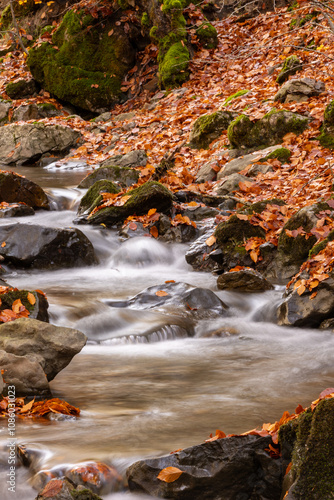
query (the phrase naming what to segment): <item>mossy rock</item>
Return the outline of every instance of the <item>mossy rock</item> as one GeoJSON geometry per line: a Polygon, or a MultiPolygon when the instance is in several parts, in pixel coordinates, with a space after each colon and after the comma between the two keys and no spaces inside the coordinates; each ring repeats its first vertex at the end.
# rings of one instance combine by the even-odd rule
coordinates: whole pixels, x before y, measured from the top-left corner
{"type": "Polygon", "coordinates": [[[129,192],[130,197],[123,206],[112,206],[100,209],[91,216],[82,218],[80,222],[86,222],[90,224],[103,224],[107,226],[111,226],[124,221],[129,215],[145,215],[150,209],[155,208],[159,212],[169,212],[172,206],[173,200],[173,195],[168,189],[158,182],[150,181],[137,188],[129,192]]]}
{"type": "Polygon", "coordinates": [[[216,28],[210,23],[208,22],[204,22],[200,27],[196,29],[196,34],[202,46],[207,49],[213,49],[217,47],[218,43],[218,37],[216,28]]]}
{"type": "Polygon", "coordinates": [[[291,55],[285,59],[282,69],[277,77],[276,81],[279,85],[283,83],[288,79],[290,75],[293,75],[302,70],[302,64],[298,57],[294,55],[291,55]]]}
{"type": "Polygon", "coordinates": [[[309,123],[309,119],[299,114],[284,110],[279,110],[273,109],[261,119],[254,123],[245,115],[241,115],[232,122],[228,128],[228,138],[232,148],[248,148],[252,149],[279,144],[287,133],[293,133],[297,135],[301,134],[307,127],[309,123]]]}
{"type": "Polygon", "coordinates": [[[274,199],[270,199],[257,202],[250,205],[238,211],[238,213],[243,213],[251,215],[251,214],[255,213],[259,214],[263,212],[266,209],[267,205],[271,205],[284,206],[285,204],[284,200],[277,198],[272,198],[274,199]]]}
{"type": "Polygon", "coordinates": [[[311,500],[328,499],[333,498],[334,492],[334,477],[333,473],[334,467],[334,398],[329,398],[321,401],[313,411],[309,410],[298,417],[297,424],[294,430],[296,435],[292,455],[292,468],[289,474],[293,483],[292,487],[289,489],[288,498],[292,500],[311,500]]]}
{"type": "Polygon", "coordinates": [[[78,210],[78,216],[86,212],[89,213],[97,206],[101,204],[103,200],[101,193],[108,193],[117,194],[120,190],[114,183],[109,180],[102,179],[96,181],[88,190],[86,194],[82,198],[79,205],[78,210]]]}
{"type": "Polygon", "coordinates": [[[123,30],[106,20],[106,27],[102,30],[99,21],[81,11],[77,12],[71,10],[66,13],[58,29],[53,35],[52,40],[58,49],[53,48],[50,44],[44,43],[30,50],[27,60],[28,66],[34,77],[44,88],[57,97],[81,108],[96,112],[103,112],[119,101],[121,94],[120,88],[123,77],[133,65],[135,55],[134,50],[123,30]],[[114,31],[112,35],[108,36],[111,26],[114,31]]]}
{"type": "Polygon", "coordinates": [[[265,232],[260,226],[256,226],[252,225],[249,221],[241,220],[234,214],[229,220],[225,222],[221,222],[217,227],[214,234],[218,245],[223,246],[228,242],[232,241],[239,244],[243,244],[246,239],[253,237],[258,237],[265,238],[265,232]]]}
{"type": "Polygon", "coordinates": [[[10,83],[6,86],[6,94],[12,99],[20,99],[32,96],[39,91],[39,87],[37,83],[34,79],[26,80],[23,79],[16,82],[10,83]]]}
{"type": "Polygon", "coordinates": [[[281,147],[270,153],[264,158],[259,161],[263,162],[266,161],[270,159],[276,159],[282,163],[284,163],[288,162],[291,156],[291,151],[285,147],[281,147]]]}
{"type": "Polygon", "coordinates": [[[294,265],[298,267],[307,259],[310,251],[315,244],[317,240],[316,236],[307,234],[300,234],[295,237],[289,236],[286,232],[286,230],[292,231],[301,228],[308,234],[312,228],[316,226],[318,219],[315,215],[324,210],[331,210],[328,204],[324,202],[320,202],[309,206],[307,206],[301,209],[289,219],[289,220],[284,226],[279,237],[278,244],[278,252],[286,265],[294,265]]]}
{"type": "Polygon", "coordinates": [[[213,113],[200,116],[194,123],[190,133],[189,144],[190,148],[202,149],[206,149],[213,140],[218,138],[225,129],[226,131],[229,125],[236,117],[236,113],[225,111],[218,111],[213,113]]]}
{"type": "Polygon", "coordinates": [[[189,75],[188,66],[190,58],[189,52],[186,46],[180,42],[175,43],[169,48],[162,61],[159,67],[159,76],[161,84],[166,88],[173,88],[179,86],[188,79],[189,75]]]}
{"type": "Polygon", "coordinates": [[[78,186],[80,188],[88,188],[92,186],[95,182],[102,179],[106,179],[110,181],[116,182],[125,187],[128,187],[137,182],[139,178],[139,172],[131,168],[125,167],[120,167],[116,165],[110,165],[108,166],[102,166],[84,178],[78,186]]]}
{"type": "Polygon", "coordinates": [[[332,230],[324,240],[320,242],[315,244],[310,250],[309,252],[309,256],[310,258],[313,257],[326,248],[326,247],[329,242],[334,240],[334,230],[332,230]]]}
{"type": "Polygon", "coordinates": [[[323,125],[321,131],[321,135],[317,138],[322,146],[330,149],[334,149],[334,100],[332,100],[327,106],[324,113],[324,120],[323,125]]]}

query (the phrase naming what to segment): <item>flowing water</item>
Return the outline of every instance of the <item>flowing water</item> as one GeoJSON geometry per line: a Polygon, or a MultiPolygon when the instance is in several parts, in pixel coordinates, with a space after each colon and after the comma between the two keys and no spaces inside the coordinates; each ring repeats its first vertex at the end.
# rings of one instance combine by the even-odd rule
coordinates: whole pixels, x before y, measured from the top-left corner
{"type": "MultiPolygon", "coordinates": [[[[100,264],[92,267],[49,271],[10,271],[7,281],[18,288],[43,290],[47,295],[50,305],[50,321],[57,325],[75,327],[88,335],[89,343],[50,384],[55,397],[62,398],[81,409],[81,417],[76,419],[18,421],[16,431],[16,440],[39,453],[33,465],[36,471],[92,459],[114,464],[122,473],[134,460],[165,453],[202,442],[218,429],[228,433],[239,433],[280,418],[284,410],[293,411],[298,404],[307,405],[325,388],[333,385],[334,368],[332,361],[334,336],[326,331],[281,328],[273,324],[274,313],[282,293],[282,287],[263,294],[245,295],[217,290],[215,277],[209,273],[194,272],[185,262],[186,245],[165,245],[150,238],[136,238],[121,242],[116,231],[80,226],[93,244],[100,264]],[[231,308],[229,317],[202,320],[196,324],[193,337],[186,337],[187,325],[179,317],[174,326],[166,325],[166,315],[159,311],[137,311],[125,308],[119,309],[109,307],[106,301],[129,298],[151,285],[163,284],[168,279],[212,289],[231,308]],[[218,330],[224,333],[219,337],[209,334],[218,330]]],[[[53,211],[40,211],[35,216],[17,219],[22,223],[30,222],[59,227],[72,226],[77,204],[84,191],[74,188],[84,175],[83,171],[71,170],[53,171],[27,167],[19,171],[45,188],[53,201],[53,211]]],[[[0,499],[34,500],[36,493],[30,486],[31,473],[21,469],[18,474],[16,494],[8,492],[5,478],[8,435],[5,423],[1,422],[0,441],[4,451],[0,453],[0,499]]],[[[128,493],[109,495],[113,500],[138,498],[128,493]]]]}

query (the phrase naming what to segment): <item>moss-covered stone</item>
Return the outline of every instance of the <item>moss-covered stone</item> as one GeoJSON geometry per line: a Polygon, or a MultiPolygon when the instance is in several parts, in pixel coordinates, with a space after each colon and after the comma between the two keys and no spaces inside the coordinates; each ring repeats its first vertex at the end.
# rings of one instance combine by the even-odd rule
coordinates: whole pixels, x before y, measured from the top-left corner
{"type": "Polygon", "coordinates": [[[196,29],[196,34],[201,43],[203,47],[209,49],[213,49],[217,47],[218,43],[218,38],[217,31],[214,26],[210,23],[206,22],[196,29]]]}
{"type": "Polygon", "coordinates": [[[291,55],[285,59],[282,69],[277,77],[276,81],[279,85],[283,83],[288,79],[290,75],[293,75],[302,70],[302,64],[298,57],[294,55],[291,55]]]}
{"type": "Polygon", "coordinates": [[[289,491],[289,498],[297,500],[310,500],[329,499],[334,497],[334,477],[333,473],[334,467],[334,398],[323,399],[312,412],[310,410],[302,414],[298,419],[298,426],[296,429],[296,439],[293,450],[292,457],[292,466],[291,473],[293,484],[289,491]]]}
{"type": "Polygon", "coordinates": [[[94,184],[97,181],[101,179],[106,179],[110,181],[117,182],[124,187],[128,187],[137,182],[139,178],[139,172],[131,168],[124,167],[120,167],[116,165],[110,165],[108,166],[102,166],[93,172],[83,179],[83,181],[79,184],[78,188],[88,188],[94,184]]]}
{"type": "Polygon", "coordinates": [[[81,222],[86,222],[90,224],[103,224],[108,226],[112,226],[123,221],[130,215],[141,215],[146,214],[151,208],[156,208],[158,212],[167,212],[171,209],[173,200],[173,195],[168,189],[158,182],[150,181],[137,188],[129,192],[130,197],[123,206],[118,207],[114,206],[103,208],[99,210],[90,216],[81,219],[81,222]]]}
{"type": "Polygon", "coordinates": [[[228,126],[235,118],[236,114],[228,111],[218,111],[213,113],[200,116],[194,123],[190,133],[189,144],[191,148],[203,149],[208,148],[210,143],[221,135],[222,131],[227,130],[228,126]]]}
{"type": "Polygon", "coordinates": [[[96,494],[92,492],[93,491],[87,488],[83,488],[79,490],[72,490],[70,493],[73,499],[74,500],[102,500],[102,498],[96,494]]]}
{"type": "Polygon", "coordinates": [[[315,244],[310,250],[309,253],[309,257],[313,257],[326,248],[326,247],[329,242],[334,240],[334,230],[332,230],[324,240],[320,242],[315,244]]]}
{"type": "Polygon", "coordinates": [[[241,115],[231,123],[228,129],[228,138],[233,148],[255,148],[273,145],[280,143],[285,135],[290,132],[299,135],[307,128],[309,122],[308,118],[301,115],[284,110],[279,110],[273,109],[261,119],[254,123],[245,115],[241,115]]]}
{"type": "Polygon", "coordinates": [[[9,83],[6,87],[6,94],[12,99],[20,99],[34,95],[38,90],[36,83],[33,79],[27,80],[22,80],[15,82],[9,83]]]}
{"type": "Polygon", "coordinates": [[[243,89],[229,96],[225,101],[222,106],[226,106],[230,104],[233,100],[244,95],[248,93],[250,91],[247,89],[243,89]]]}
{"type": "Polygon", "coordinates": [[[180,42],[176,42],[168,50],[164,57],[162,62],[159,67],[160,80],[162,84],[165,88],[170,88],[177,87],[188,79],[189,75],[188,66],[190,58],[190,55],[187,47],[180,42]]]}
{"type": "Polygon", "coordinates": [[[274,151],[270,153],[264,158],[260,161],[266,161],[270,159],[276,159],[282,163],[285,163],[290,159],[291,155],[291,151],[288,149],[284,147],[280,148],[279,148],[274,151]]]}
{"type": "Polygon", "coordinates": [[[1,303],[0,310],[11,309],[13,304],[16,300],[20,300],[24,307],[28,310],[29,314],[29,318],[38,320],[48,322],[49,319],[48,314],[48,304],[47,300],[44,295],[36,291],[20,290],[14,289],[4,293],[0,294],[1,303]],[[32,299],[31,295],[33,296],[35,301],[34,304],[31,304],[32,299]],[[28,299],[28,293],[30,299],[28,299]]]}
{"type": "Polygon", "coordinates": [[[267,205],[271,205],[284,206],[285,204],[284,200],[276,198],[272,198],[274,199],[270,199],[261,201],[254,203],[249,206],[238,211],[240,213],[252,214],[255,213],[261,213],[266,209],[267,205]]]}
{"type": "Polygon", "coordinates": [[[234,242],[234,244],[243,244],[245,240],[246,240],[252,237],[265,237],[265,232],[260,226],[256,226],[252,225],[249,221],[241,220],[236,216],[234,214],[229,220],[225,222],[221,222],[217,227],[214,234],[218,245],[223,246],[228,242],[234,242]]]}
{"type": "Polygon", "coordinates": [[[148,16],[147,12],[145,12],[142,14],[141,21],[141,25],[144,27],[148,27],[150,24],[149,16],[148,16]]]}
{"type": "Polygon", "coordinates": [[[34,77],[47,90],[58,97],[84,109],[101,112],[107,109],[118,100],[121,94],[120,86],[124,74],[132,67],[134,60],[134,50],[123,30],[113,25],[114,34],[108,36],[109,29],[106,22],[106,28],[101,32],[100,23],[92,17],[83,12],[70,10],[66,13],[60,26],[53,35],[52,40],[57,49],[46,43],[31,49],[28,56],[27,63],[34,77]]]}
{"type": "Polygon", "coordinates": [[[332,100],[327,106],[324,113],[324,120],[323,125],[321,129],[321,134],[318,139],[323,147],[330,149],[334,149],[334,100],[332,100]]]}
{"type": "Polygon", "coordinates": [[[109,180],[102,179],[97,181],[89,188],[87,192],[82,198],[79,205],[78,210],[79,216],[85,212],[90,213],[95,207],[100,205],[103,200],[102,193],[110,193],[115,194],[119,192],[120,190],[114,183],[109,180]]]}

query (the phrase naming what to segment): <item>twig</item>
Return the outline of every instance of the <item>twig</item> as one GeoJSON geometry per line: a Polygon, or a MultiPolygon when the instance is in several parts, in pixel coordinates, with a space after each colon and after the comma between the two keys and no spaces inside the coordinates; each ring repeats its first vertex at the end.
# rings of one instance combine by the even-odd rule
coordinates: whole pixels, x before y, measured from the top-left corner
{"type": "Polygon", "coordinates": [[[23,51],[27,56],[28,54],[28,53],[24,45],[21,37],[20,32],[16,19],[13,6],[13,0],[10,0],[10,6],[13,23],[16,30],[16,36],[18,37],[19,43],[23,51]]]}

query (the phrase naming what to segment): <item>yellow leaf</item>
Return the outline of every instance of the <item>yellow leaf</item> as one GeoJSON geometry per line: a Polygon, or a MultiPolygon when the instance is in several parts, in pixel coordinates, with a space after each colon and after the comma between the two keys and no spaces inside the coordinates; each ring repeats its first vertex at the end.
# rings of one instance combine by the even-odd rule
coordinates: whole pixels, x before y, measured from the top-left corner
{"type": "Polygon", "coordinates": [[[176,481],[184,471],[181,470],[175,467],[169,466],[171,467],[167,467],[160,471],[159,475],[156,477],[162,481],[169,483],[176,481]]]}
{"type": "Polygon", "coordinates": [[[27,297],[28,300],[31,305],[34,305],[36,303],[36,299],[34,295],[30,292],[28,292],[27,297]]]}

